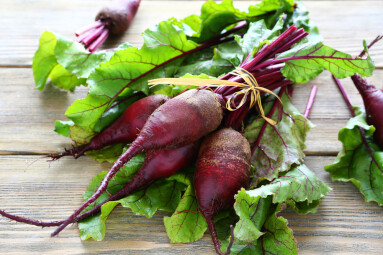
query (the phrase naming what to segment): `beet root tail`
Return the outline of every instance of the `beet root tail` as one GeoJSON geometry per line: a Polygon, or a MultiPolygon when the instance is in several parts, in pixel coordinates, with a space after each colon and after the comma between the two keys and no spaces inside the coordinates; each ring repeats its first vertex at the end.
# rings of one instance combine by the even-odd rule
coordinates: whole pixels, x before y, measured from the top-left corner
{"type": "Polygon", "coordinates": [[[208,214],[201,212],[203,213],[207,223],[209,230],[211,234],[214,246],[217,254],[222,255],[227,255],[220,250],[221,246],[217,236],[217,233],[214,224],[213,217],[210,215],[206,215],[208,214]]]}
{"type": "MultiPolygon", "coordinates": [[[[97,205],[93,208],[77,216],[71,223],[74,223],[88,218],[100,212],[102,207],[105,203],[118,200],[123,198],[130,194],[135,188],[136,190],[136,186],[129,183],[126,186],[106,200],[101,203],[97,205]]],[[[46,221],[36,220],[20,216],[5,212],[4,210],[0,210],[0,215],[11,220],[18,222],[36,226],[43,227],[50,227],[59,226],[65,223],[65,220],[59,221],[46,221]]]]}
{"type": "Polygon", "coordinates": [[[52,237],[58,234],[68,225],[73,222],[78,215],[88,206],[97,200],[107,189],[109,182],[121,168],[127,162],[133,157],[142,151],[142,146],[137,142],[131,145],[127,151],[123,154],[121,156],[114,164],[104,178],[101,183],[99,187],[91,197],[81,206],[54,231],[51,235],[52,237]]]}

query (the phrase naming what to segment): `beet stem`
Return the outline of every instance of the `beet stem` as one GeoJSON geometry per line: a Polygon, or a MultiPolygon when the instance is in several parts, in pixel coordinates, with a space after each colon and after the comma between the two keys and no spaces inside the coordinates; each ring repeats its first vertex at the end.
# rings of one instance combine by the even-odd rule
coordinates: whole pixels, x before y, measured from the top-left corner
{"type": "Polygon", "coordinates": [[[97,38],[103,33],[105,26],[103,25],[93,31],[90,35],[83,39],[82,42],[85,46],[87,49],[91,43],[97,39],[95,38],[97,38]]]}
{"type": "MultiPolygon", "coordinates": [[[[341,92],[342,95],[351,113],[352,117],[355,117],[356,115],[351,103],[351,102],[342,84],[339,79],[332,75],[332,77],[341,92]]],[[[373,152],[368,143],[367,140],[365,133],[365,130],[361,127],[359,127],[360,132],[361,134],[362,142],[364,145],[369,155],[372,160],[376,165],[379,169],[381,172],[382,170],[379,166],[378,162],[376,162],[374,155],[373,157],[373,152]]],[[[355,75],[351,78],[356,77],[355,75]]],[[[354,80],[356,78],[352,79],[354,80]]]]}
{"type": "MultiPolygon", "coordinates": [[[[376,43],[382,39],[383,37],[382,35],[378,35],[367,47],[369,49],[376,43]]],[[[366,51],[364,50],[360,53],[359,57],[363,57],[366,53],[366,51]]]]}
{"type": "MultiPolygon", "coordinates": [[[[261,138],[263,135],[267,126],[269,123],[266,121],[265,121],[261,129],[260,133],[259,133],[256,141],[253,145],[253,150],[252,148],[251,154],[253,155],[256,149],[259,145],[261,138]]],[[[280,102],[278,102],[280,101],[276,99],[275,98],[274,103],[270,111],[267,116],[269,118],[271,118],[280,102]]],[[[283,93],[285,92],[287,87],[285,86],[281,88],[278,94],[279,97],[282,97],[283,93]]]]}
{"type": "Polygon", "coordinates": [[[309,118],[308,117],[310,113],[316,96],[317,90],[318,89],[317,86],[313,85],[310,94],[305,111],[304,116],[305,118],[309,118]]]}
{"type": "Polygon", "coordinates": [[[344,87],[341,83],[340,80],[333,75],[332,76],[332,77],[341,93],[345,101],[347,106],[349,109],[351,113],[352,117],[354,117],[356,116],[349,97],[348,96],[347,92],[346,92],[344,87]]]}
{"type": "Polygon", "coordinates": [[[232,246],[234,242],[234,229],[233,225],[230,225],[230,232],[231,234],[229,243],[227,249],[226,254],[230,254],[230,251],[232,246]]]}
{"type": "Polygon", "coordinates": [[[90,45],[88,49],[89,49],[90,52],[93,52],[108,38],[109,34],[109,30],[105,28],[104,29],[98,38],[90,45]]]}
{"type": "Polygon", "coordinates": [[[101,27],[104,24],[100,21],[97,21],[92,24],[83,28],[76,32],[75,33],[75,34],[77,37],[84,34],[93,29],[101,27]]]}
{"type": "Polygon", "coordinates": [[[81,206],[62,224],[51,234],[52,237],[58,234],[68,225],[73,222],[77,215],[78,215],[88,206],[97,200],[97,198],[101,196],[103,192],[107,191],[107,187],[109,182],[125,163],[129,161],[132,157],[138,154],[141,150],[141,144],[138,144],[142,141],[140,140],[131,144],[127,151],[123,154],[121,156],[114,164],[110,169],[102,181],[99,187],[89,199],[81,206]]]}

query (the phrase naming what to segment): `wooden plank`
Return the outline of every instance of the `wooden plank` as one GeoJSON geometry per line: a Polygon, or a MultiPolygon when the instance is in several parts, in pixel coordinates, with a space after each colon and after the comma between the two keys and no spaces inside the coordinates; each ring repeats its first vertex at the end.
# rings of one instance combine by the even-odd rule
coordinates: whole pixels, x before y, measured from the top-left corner
{"type": "MultiPolygon", "coordinates": [[[[4,38],[0,43],[0,66],[31,66],[32,57],[38,45],[38,40],[42,32],[46,30],[58,33],[69,38],[74,38],[73,32],[91,22],[98,10],[106,1],[93,1],[89,0],[77,1],[72,0],[68,1],[61,0],[57,1],[42,0],[34,1],[12,0],[3,0],[0,12],[0,38],[4,38]]],[[[355,55],[360,52],[363,39],[371,40],[380,33],[383,22],[381,15],[383,8],[383,1],[305,1],[306,6],[311,12],[311,16],[318,26],[327,44],[338,49],[343,50],[355,55]]],[[[129,31],[124,36],[111,39],[104,47],[109,48],[114,47],[123,42],[128,41],[136,46],[141,45],[143,41],[140,35],[145,29],[159,22],[173,16],[181,18],[191,14],[198,14],[203,1],[143,1],[129,31]]],[[[377,44],[372,51],[377,66],[383,68],[383,44],[377,44]]],[[[245,9],[254,1],[236,1],[235,5],[241,9],[245,9]]]]}
{"type": "MultiPolygon", "coordinates": [[[[151,219],[135,215],[128,209],[117,208],[108,220],[105,240],[101,242],[90,241],[80,242],[79,233],[75,225],[69,227],[61,233],[58,238],[50,238],[51,228],[44,229],[19,223],[12,222],[0,217],[0,241],[1,253],[32,254],[36,253],[49,254],[56,253],[60,254],[87,253],[162,254],[215,254],[211,242],[209,233],[197,242],[186,244],[170,244],[165,232],[162,218],[170,214],[163,212],[159,212],[151,219]]],[[[325,254],[330,251],[339,254],[379,254],[383,248],[383,212],[380,207],[373,203],[365,203],[363,198],[351,183],[331,183],[328,173],[323,171],[323,167],[333,161],[335,157],[306,157],[305,162],[310,169],[334,189],[323,200],[316,214],[299,215],[291,211],[285,211],[281,215],[287,218],[297,240],[300,250],[300,254],[325,254]]],[[[47,220],[59,220],[69,215],[82,201],[81,195],[92,177],[102,170],[106,170],[110,164],[99,164],[88,158],[82,158],[78,160],[66,159],[51,163],[41,160],[31,163],[39,158],[35,156],[0,156],[0,200],[2,204],[1,208],[11,213],[33,218],[47,220]],[[8,170],[12,164],[12,171],[8,170]]]]}
{"type": "MultiPolygon", "coordinates": [[[[61,91],[49,85],[43,93],[35,89],[31,69],[27,68],[0,68],[0,94],[2,111],[0,113],[0,154],[45,154],[59,151],[65,147],[71,147],[71,140],[53,132],[54,121],[59,119],[64,120],[64,114],[67,107],[77,99],[86,97],[87,88],[83,87],[79,89],[73,94],[61,91]]],[[[296,86],[293,99],[294,104],[302,113],[304,111],[311,88],[314,84],[318,86],[318,94],[309,119],[318,126],[308,135],[306,153],[310,155],[334,155],[340,150],[341,145],[337,140],[337,133],[346,123],[350,116],[349,112],[342,98],[328,73],[324,73],[308,84],[296,86]]],[[[356,105],[360,105],[362,100],[348,78],[344,83],[351,99],[356,105]]],[[[377,70],[369,80],[382,88],[383,70],[377,70]]]]}

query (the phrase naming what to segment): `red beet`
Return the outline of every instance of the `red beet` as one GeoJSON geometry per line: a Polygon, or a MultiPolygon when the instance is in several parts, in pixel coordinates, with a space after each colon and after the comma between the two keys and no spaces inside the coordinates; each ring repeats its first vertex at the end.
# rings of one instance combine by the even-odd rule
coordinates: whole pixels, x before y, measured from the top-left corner
{"type": "Polygon", "coordinates": [[[221,211],[234,205],[234,195],[243,187],[248,187],[250,180],[250,168],[251,152],[249,142],[238,132],[230,128],[226,128],[217,131],[207,137],[203,142],[200,149],[197,161],[194,182],[195,193],[198,201],[198,207],[206,219],[214,244],[217,253],[222,254],[214,225],[213,218],[221,211]]]}
{"type": "Polygon", "coordinates": [[[128,28],[135,15],[140,4],[141,0],[113,0],[101,9],[96,16],[96,22],[92,25],[76,33],[76,37],[87,33],[89,33],[79,41],[84,44],[85,48],[89,48],[89,51],[92,52],[98,48],[107,38],[109,34],[114,35],[120,35],[124,33],[128,28]]]}
{"type": "Polygon", "coordinates": [[[356,87],[362,96],[365,108],[366,114],[367,123],[375,127],[374,137],[375,141],[379,144],[382,149],[383,147],[383,91],[370,84],[364,79],[358,75],[354,75],[351,77],[356,87]]]}
{"type": "MultiPolygon", "coordinates": [[[[73,223],[87,218],[99,212],[103,204],[121,199],[142,188],[148,186],[159,179],[169,177],[186,166],[193,163],[197,155],[199,146],[199,142],[187,145],[176,149],[168,150],[159,150],[147,152],[142,166],[129,183],[123,187],[120,191],[113,195],[105,201],[99,204],[90,210],[80,215],[73,220],[73,223]]],[[[15,221],[26,223],[32,225],[44,227],[59,226],[66,221],[58,221],[44,222],[30,219],[10,214],[0,210],[0,215],[15,221]]]]}
{"type": "Polygon", "coordinates": [[[121,117],[100,133],[93,138],[91,140],[88,144],[80,146],[56,155],[50,155],[48,156],[55,160],[60,158],[63,156],[72,155],[76,158],[82,156],[85,152],[93,150],[98,150],[108,145],[120,143],[129,143],[135,140],[141,129],[142,129],[148,118],[158,107],[170,99],[168,96],[159,94],[146,97],[135,102],[126,109],[121,117]]]}
{"type": "Polygon", "coordinates": [[[199,146],[198,142],[192,144],[186,145],[179,148],[167,150],[159,150],[151,151],[147,152],[144,162],[140,170],[136,174],[130,182],[120,191],[116,195],[121,198],[114,198],[114,200],[119,199],[128,195],[140,188],[148,186],[155,181],[162,178],[167,178],[174,174],[179,170],[191,164],[196,158],[199,146]]]}
{"type": "Polygon", "coordinates": [[[218,128],[223,118],[223,113],[219,99],[214,93],[208,90],[189,90],[168,101],[155,110],[148,119],[136,140],[130,146],[126,152],[117,160],[104,178],[98,190],[59,227],[52,234],[52,236],[56,235],[75,219],[75,217],[83,211],[86,207],[92,203],[105,191],[110,180],[122,166],[130,160],[134,156],[142,152],[147,152],[153,150],[173,149],[185,145],[193,143],[218,128]]]}

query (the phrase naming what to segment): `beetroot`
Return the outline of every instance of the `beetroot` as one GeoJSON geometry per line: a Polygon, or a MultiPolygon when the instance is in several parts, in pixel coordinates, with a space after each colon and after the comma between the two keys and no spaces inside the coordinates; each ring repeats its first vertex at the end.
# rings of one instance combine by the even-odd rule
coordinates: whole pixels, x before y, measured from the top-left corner
{"type": "Polygon", "coordinates": [[[102,181],[97,191],[61,225],[52,233],[52,237],[56,235],[75,219],[86,207],[92,203],[105,191],[110,180],[122,166],[134,156],[142,152],[147,152],[153,150],[172,149],[198,141],[199,139],[213,131],[220,125],[223,117],[223,113],[219,99],[214,93],[208,90],[200,90],[192,89],[168,101],[155,110],[148,119],[136,140],[130,146],[126,152],[116,161],[102,181]]]}
{"type": "Polygon", "coordinates": [[[234,205],[234,196],[242,187],[246,188],[250,183],[251,152],[249,142],[238,132],[230,128],[226,128],[215,132],[207,137],[203,142],[199,151],[196,167],[194,182],[195,193],[198,201],[198,207],[206,219],[214,244],[217,253],[222,254],[214,225],[213,218],[221,211],[234,205]]]}
{"type": "Polygon", "coordinates": [[[88,32],[90,32],[80,40],[78,41],[84,44],[85,48],[88,48],[91,53],[98,48],[107,38],[109,34],[114,35],[120,35],[124,33],[128,28],[135,15],[140,4],[141,0],[113,0],[101,9],[95,18],[96,22],[92,25],[76,33],[76,36],[80,36],[88,32]]]}
{"type": "Polygon", "coordinates": [[[142,129],[148,118],[154,111],[156,109],[165,102],[170,99],[168,96],[159,94],[146,97],[135,102],[126,109],[121,117],[100,133],[93,138],[91,140],[88,144],[73,148],[62,153],[48,155],[55,160],[61,158],[62,156],[73,155],[76,159],[81,156],[86,152],[92,150],[98,150],[108,145],[120,143],[129,143],[135,140],[140,130],[142,129]]]}
{"type": "Polygon", "coordinates": [[[363,78],[356,74],[351,77],[356,87],[360,93],[362,97],[364,103],[366,114],[367,124],[375,126],[374,138],[381,148],[383,148],[383,91],[370,84],[363,78]]]}

